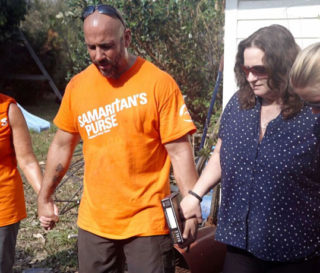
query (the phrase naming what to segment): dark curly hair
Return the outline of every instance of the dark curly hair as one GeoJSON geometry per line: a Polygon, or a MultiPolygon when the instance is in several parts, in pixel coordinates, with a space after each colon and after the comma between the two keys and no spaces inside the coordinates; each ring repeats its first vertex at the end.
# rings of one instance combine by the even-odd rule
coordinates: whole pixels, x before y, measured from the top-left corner
{"type": "Polygon", "coordinates": [[[239,98],[241,109],[250,109],[254,107],[256,103],[256,97],[250,86],[242,69],[244,62],[244,51],[246,48],[255,47],[261,49],[264,53],[263,62],[268,74],[268,79],[267,83],[269,87],[273,92],[277,93],[283,104],[281,113],[284,119],[291,118],[299,112],[303,106],[303,104],[299,97],[289,90],[289,76],[290,70],[300,49],[289,30],[280,25],[273,25],[261,28],[245,39],[241,41],[238,47],[238,51],[236,57],[236,61],[234,69],[239,90],[239,98]]]}

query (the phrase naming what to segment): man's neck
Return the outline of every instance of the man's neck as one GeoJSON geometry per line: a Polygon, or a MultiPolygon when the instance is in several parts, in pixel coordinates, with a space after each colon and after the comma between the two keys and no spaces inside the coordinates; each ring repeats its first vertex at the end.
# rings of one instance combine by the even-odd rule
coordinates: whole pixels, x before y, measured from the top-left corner
{"type": "Polygon", "coordinates": [[[121,77],[121,75],[128,71],[134,64],[137,58],[136,56],[128,53],[128,55],[126,57],[124,61],[123,68],[119,74],[119,77],[121,77]]]}

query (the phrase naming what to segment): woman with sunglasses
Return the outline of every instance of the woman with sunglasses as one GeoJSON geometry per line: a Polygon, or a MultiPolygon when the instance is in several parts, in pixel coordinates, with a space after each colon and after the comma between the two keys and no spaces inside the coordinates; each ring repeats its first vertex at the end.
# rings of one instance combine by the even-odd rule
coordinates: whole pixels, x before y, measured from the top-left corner
{"type": "Polygon", "coordinates": [[[318,42],[309,46],[300,52],[295,61],[291,70],[290,77],[290,82],[296,94],[298,94],[305,104],[311,107],[314,114],[320,113],[320,42],[318,42]]]}
{"type": "Polygon", "coordinates": [[[27,126],[24,118],[14,99],[5,95],[0,93],[0,273],[11,273],[14,261],[16,240],[20,221],[26,217],[26,212],[22,180],[16,163],[18,163],[26,178],[37,194],[40,190],[42,178],[42,174],[37,160],[32,150],[31,141],[27,126]]]}
{"type": "Polygon", "coordinates": [[[182,200],[181,206],[185,217],[192,217],[192,211],[200,201],[194,197],[195,193],[200,199],[209,189],[221,180],[222,196],[218,219],[216,239],[228,245],[223,272],[228,273],[303,273],[320,272],[320,166],[320,117],[312,114],[310,107],[304,106],[299,97],[289,92],[289,72],[299,50],[291,33],[285,28],[279,25],[272,25],[260,29],[247,38],[240,42],[236,56],[235,73],[239,89],[230,100],[223,113],[218,140],[215,150],[201,176],[189,195],[182,200]]]}

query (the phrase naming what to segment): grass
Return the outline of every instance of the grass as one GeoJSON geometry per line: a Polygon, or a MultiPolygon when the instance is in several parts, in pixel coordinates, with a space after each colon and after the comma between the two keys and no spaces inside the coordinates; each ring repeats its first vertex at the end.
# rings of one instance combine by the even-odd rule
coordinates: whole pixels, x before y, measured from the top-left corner
{"type": "MultiPolygon", "coordinates": [[[[14,268],[14,273],[20,273],[29,268],[50,268],[55,273],[69,273],[77,271],[77,254],[76,237],[74,236],[77,232],[76,220],[77,216],[77,206],[60,215],[60,221],[52,231],[46,231],[41,228],[37,216],[37,211],[36,196],[31,187],[23,177],[24,183],[25,198],[28,217],[21,221],[17,240],[16,257],[14,268]]],[[[35,154],[42,168],[44,168],[48,148],[57,129],[52,123],[52,121],[58,109],[59,105],[52,100],[43,100],[40,105],[34,106],[24,106],[25,109],[31,113],[43,118],[51,122],[51,128],[40,133],[34,132],[30,132],[31,137],[35,154]]],[[[67,182],[63,182],[62,186],[57,192],[56,197],[62,200],[66,200],[70,199],[74,192],[78,190],[81,185],[81,170],[77,174],[80,178],[74,183],[72,176],[67,182]]],[[[58,202],[59,209],[67,205],[70,207],[76,205],[79,198],[79,193],[70,204],[65,202],[58,202]]],[[[81,156],[78,151],[78,155],[75,160],[81,156]]]]}

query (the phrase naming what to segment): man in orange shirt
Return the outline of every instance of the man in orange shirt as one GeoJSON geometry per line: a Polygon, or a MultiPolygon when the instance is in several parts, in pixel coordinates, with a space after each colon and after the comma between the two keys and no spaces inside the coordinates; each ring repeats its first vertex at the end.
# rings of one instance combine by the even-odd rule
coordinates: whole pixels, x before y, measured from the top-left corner
{"type": "MultiPolygon", "coordinates": [[[[78,243],[79,273],[98,272],[122,272],[125,258],[130,272],[174,272],[173,250],[161,205],[161,199],[170,193],[169,174],[171,162],[181,194],[186,196],[197,179],[192,150],[188,136],[196,130],[184,103],[180,90],[172,77],[149,62],[128,52],[128,47],[131,41],[131,33],[118,11],[107,4],[87,7],[83,14],[85,40],[92,64],[72,79],[68,85],[58,113],[54,121],[59,128],[49,149],[45,176],[38,200],[39,218],[43,227],[47,229],[51,229],[58,218],[54,213],[51,195],[67,170],[75,147],[81,138],[83,142],[83,150],[85,162],[84,190],[79,209],[78,224],[79,228],[78,243]]],[[[196,218],[187,219],[183,236],[191,241],[195,239],[198,222],[196,218]]]]}

